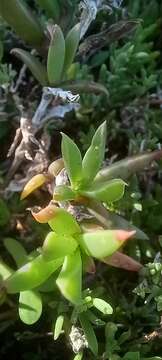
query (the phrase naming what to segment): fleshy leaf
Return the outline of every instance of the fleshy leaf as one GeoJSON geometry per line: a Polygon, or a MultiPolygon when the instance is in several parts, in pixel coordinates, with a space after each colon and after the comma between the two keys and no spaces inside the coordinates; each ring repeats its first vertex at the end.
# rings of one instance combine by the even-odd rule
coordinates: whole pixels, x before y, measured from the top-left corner
{"type": "Polygon", "coordinates": [[[72,303],[76,305],[77,305],[81,303],[82,287],[82,263],[80,253],[78,249],[76,252],[71,255],[66,256],[60,273],[56,281],[56,283],[64,297],[72,303]]]}
{"type": "Polygon", "coordinates": [[[47,72],[45,67],[35,56],[28,52],[24,50],[16,48],[15,48],[10,52],[13,54],[23,62],[30,70],[33,75],[42,86],[46,86],[48,85],[48,81],[47,72]]]}
{"type": "Polygon", "coordinates": [[[9,278],[5,280],[4,285],[8,293],[17,293],[23,291],[30,290],[36,287],[37,287],[50,277],[50,275],[56,271],[61,266],[63,262],[63,258],[55,260],[50,262],[46,262],[42,256],[41,254],[34,259],[23,266],[13,273],[9,278]]]}
{"type": "Polygon", "coordinates": [[[115,252],[122,246],[124,242],[135,234],[134,230],[130,232],[122,230],[100,230],[102,231],[91,232],[82,234],[78,236],[78,240],[79,240],[81,246],[87,254],[87,255],[100,259],[104,257],[112,255],[115,252]]]}
{"type": "Polygon", "coordinates": [[[48,222],[52,230],[59,234],[60,235],[73,235],[81,232],[81,230],[79,225],[73,216],[68,212],[62,208],[56,207],[55,214],[53,218],[48,222]]]}
{"type": "Polygon", "coordinates": [[[105,227],[109,229],[121,229],[131,231],[135,231],[135,233],[134,237],[138,239],[144,240],[148,240],[148,236],[141,230],[119,215],[106,209],[103,205],[98,202],[94,200],[91,200],[88,205],[89,212],[105,227]]]}
{"type": "Polygon", "coordinates": [[[54,25],[49,29],[51,37],[50,46],[49,45],[47,64],[47,70],[49,83],[52,85],[56,82],[60,82],[63,70],[63,69],[65,54],[65,43],[64,36],[61,29],[58,25],[54,25]]]}
{"type": "Polygon", "coordinates": [[[57,213],[57,209],[58,209],[55,204],[51,201],[45,208],[40,209],[39,207],[35,207],[31,209],[31,212],[36,221],[38,221],[40,223],[46,223],[48,222],[55,217],[56,213],[57,213]]]}
{"type": "Polygon", "coordinates": [[[45,260],[50,261],[73,253],[76,249],[78,245],[77,243],[73,237],[69,235],[60,235],[56,233],[52,232],[50,232],[47,236],[44,242],[42,250],[42,253],[45,259],[45,260]]]}
{"type": "Polygon", "coordinates": [[[63,315],[59,315],[56,320],[55,324],[54,333],[54,340],[57,340],[59,337],[62,331],[64,321],[64,317],[63,315]]]}
{"type": "Polygon", "coordinates": [[[126,184],[123,180],[119,179],[115,179],[104,183],[101,183],[91,187],[90,190],[82,191],[81,194],[85,195],[85,196],[99,200],[106,203],[110,203],[118,200],[122,198],[123,197],[126,184]]]}
{"type": "Polygon", "coordinates": [[[23,200],[25,198],[38,188],[42,186],[43,184],[49,180],[47,176],[43,174],[38,174],[34,176],[27,182],[27,184],[25,186],[21,195],[21,200],[23,200]]]}
{"type": "Polygon", "coordinates": [[[56,160],[49,165],[48,169],[48,173],[53,176],[56,177],[59,173],[64,167],[64,163],[62,158],[60,158],[56,160]]]}
{"type": "Polygon", "coordinates": [[[79,225],[73,216],[64,209],[62,208],[57,207],[53,201],[51,201],[46,207],[40,210],[41,209],[38,210],[35,206],[32,210],[32,214],[35,219],[39,222],[42,223],[46,223],[48,222],[52,230],[61,235],[63,234],[70,235],[81,232],[80,226],[79,225]]]}
{"type": "Polygon", "coordinates": [[[85,313],[81,313],[79,316],[79,319],[84,332],[86,338],[88,343],[88,345],[91,350],[96,357],[98,353],[98,344],[95,333],[94,332],[93,328],[88,318],[85,313]]]}
{"type": "Polygon", "coordinates": [[[77,49],[79,43],[80,35],[80,23],[78,24],[76,24],[68,33],[65,40],[65,55],[64,68],[64,72],[66,72],[72,63],[74,59],[77,49]]]}
{"type": "Polygon", "coordinates": [[[56,186],[54,189],[53,199],[56,201],[67,201],[74,200],[76,197],[76,195],[74,191],[72,191],[70,187],[63,185],[59,185],[61,186],[56,186]]]}
{"type": "Polygon", "coordinates": [[[145,153],[139,155],[135,155],[131,157],[126,158],[120,161],[118,161],[113,164],[112,165],[102,169],[97,175],[95,181],[96,183],[100,182],[107,181],[114,178],[118,178],[118,177],[126,181],[129,177],[137,172],[144,170],[151,162],[155,160],[156,161],[162,158],[162,150],[156,150],[156,151],[145,153]]]}
{"type": "Polygon", "coordinates": [[[93,306],[95,307],[101,312],[106,315],[109,315],[113,313],[113,310],[110,304],[109,304],[105,301],[99,298],[94,298],[93,301],[93,306]]]}
{"type": "Polygon", "coordinates": [[[73,360],[82,360],[83,358],[83,353],[82,352],[78,352],[80,353],[76,354],[73,360]]]}
{"type": "Polygon", "coordinates": [[[91,145],[87,151],[84,157],[82,162],[83,176],[84,180],[86,184],[92,181],[98,172],[101,166],[104,159],[105,148],[106,138],[106,122],[104,122],[97,130],[92,140],[91,145]]]}
{"type": "Polygon", "coordinates": [[[8,251],[15,261],[18,267],[20,267],[24,265],[24,264],[28,262],[28,257],[27,253],[25,249],[21,244],[21,243],[14,239],[10,238],[5,238],[4,241],[4,245],[5,247],[8,251]]]}
{"type": "Polygon", "coordinates": [[[40,46],[43,40],[44,36],[43,31],[37,19],[30,10],[30,9],[27,4],[27,3],[22,0],[9,0],[9,4],[7,0],[0,0],[0,14],[4,20],[8,23],[23,40],[31,44],[31,45],[40,46]]]}
{"type": "Polygon", "coordinates": [[[19,314],[21,321],[28,325],[31,325],[38,321],[41,315],[42,311],[42,300],[40,295],[38,292],[30,290],[26,291],[20,292],[19,301],[19,314]]]}
{"type": "Polygon", "coordinates": [[[62,154],[65,166],[67,172],[71,183],[73,187],[74,188],[78,187],[79,183],[80,184],[82,177],[82,159],[80,151],[76,144],[69,138],[66,134],[62,133],[62,154]]]}
{"type": "Polygon", "coordinates": [[[5,263],[0,259],[0,281],[3,280],[7,279],[13,272],[13,270],[5,263]]]}
{"type": "Polygon", "coordinates": [[[111,266],[118,267],[116,268],[121,268],[130,271],[137,272],[141,270],[142,266],[139,262],[135,260],[131,257],[118,251],[112,255],[112,256],[101,259],[101,261],[111,266]]]}

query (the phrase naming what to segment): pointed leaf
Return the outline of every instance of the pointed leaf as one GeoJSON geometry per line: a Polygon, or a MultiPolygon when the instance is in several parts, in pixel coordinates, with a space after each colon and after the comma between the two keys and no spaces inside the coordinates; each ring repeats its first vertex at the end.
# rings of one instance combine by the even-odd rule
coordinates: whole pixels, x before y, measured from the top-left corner
{"type": "Polygon", "coordinates": [[[54,218],[57,213],[57,209],[58,209],[55,204],[51,201],[50,202],[45,208],[40,209],[40,207],[35,207],[31,209],[31,212],[35,220],[39,222],[40,223],[46,223],[50,221],[50,220],[54,218]]]}
{"type": "Polygon", "coordinates": [[[61,186],[56,186],[54,189],[53,199],[56,201],[70,201],[75,199],[76,197],[76,195],[74,191],[72,191],[70,187],[63,185],[59,185],[61,186]]]}
{"type": "Polygon", "coordinates": [[[28,52],[24,50],[16,48],[15,48],[10,52],[13,54],[23,62],[30,70],[33,75],[36,79],[42,86],[46,86],[48,85],[48,81],[47,72],[45,67],[35,56],[28,52]]]}
{"type": "Polygon", "coordinates": [[[38,292],[30,290],[22,292],[20,292],[19,301],[19,314],[21,321],[28,325],[31,325],[38,321],[41,315],[42,311],[42,300],[40,295],[38,292]]]}
{"type": "Polygon", "coordinates": [[[66,256],[63,265],[62,269],[56,281],[56,283],[64,297],[72,303],[76,305],[80,304],[82,299],[81,297],[82,291],[82,263],[80,253],[78,249],[74,254],[66,256]]]}
{"type": "Polygon", "coordinates": [[[85,183],[88,183],[92,181],[98,172],[101,166],[104,159],[105,148],[106,138],[106,122],[104,122],[97,130],[92,140],[91,145],[87,151],[83,159],[82,163],[83,173],[83,177],[85,181],[85,183]]]}
{"type": "Polygon", "coordinates": [[[50,261],[73,253],[76,249],[78,245],[74,238],[72,236],[68,235],[60,235],[56,233],[52,232],[50,232],[47,236],[44,242],[42,250],[42,253],[46,261],[50,261]]]}
{"type": "Polygon", "coordinates": [[[4,20],[8,23],[23,40],[31,44],[31,45],[40,46],[43,40],[44,36],[43,31],[36,17],[33,15],[28,6],[23,0],[10,0],[9,3],[5,0],[0,0],[0,14],[4,20]]]}
{"type": "Polygon", "coordinates": [[[30,290],[36,287],[37,287],[50,277],[50,275],[56,271],[62,264],[63,262],[63,257],[62,259],[58,259],[50,262],[46,262],[42,256],[43,255],[39,255],[33,260],[29,262],[20,268],[12,274],[9,278],[5,280],[4,285],[8,293],[17,293],[23,291],[30,290]]]}
{"type": "Polygon", "coordinates": [[[121,199],[123,197],[126,184],[123,180],[119,179],[115,179],[105,183],[101,183],[91,187],[90,190],[82,191],[81,194],[83,194],[85,196],[99,200],[106,203],[110,203],[121,199]]]}
{"type": "Polygon", "coordinates": [[[48,52],[47,67],[48,79],[50,84],[52,85],[56,82],[60,82],[63,70],[63,69],[65,54],[65,43],[64,36],[61,29],[58,25],[54,25],[51,29],[50,32],[51,36],[51,40],[48,52]]]}
{"type": "Polygon", "coordinates": [[[83,329],[84,333],[88,343],[88,345],[90,349],[96,357],[98,353],[98,345],[95,333],[94,332],[93,328],[85,313],[81,313],[79,316],[79,320],[83,329]]]}
{"type": "Polygon", "coordinates": [[[48,173],[53,176],[56,177],[59,173],[64,167],[64,163],[62,158],[60,158],[56,160],[49,165],[48,169],[48,173]]]}
{"type": "Polygon", "coordinates": [[[80,23],[78,24],[76,24],[68,33],[65,40],[65,55],[64,68],[64,72],[66,72],[72,63],[74,59],[76,53],[80,38],[80,23]]]}
{"type": "Polygon", "coordinates": [[[13,272],[13,270],[6,264],[0,259],[0,281],[3,280],[7,279],[13,272]]]}
{"type": "Polygon", "coordinates": [[[59,315],[56,320],[54,331],[54,340],[57,340],[59,337],[62,331],[64,321],[64,317],[63,315],[59,315]]]}
{"type": "Polygon", "coordinates": [[[120,229],[132,231],[136,231],[134,237],[138,239],[144,240],[148,240],[148,236],[142,231],[125,219],[117,214],[106,209],[103,205],[98,202],[94,200],[91,200],[88,205],[89,212],[105,227],[109,229],[120,229]]]}
{"type": "Polygon", "coordinates": [[[113,313],[113,309],[110,304],[109,304],[105,301],[99,298],[94,298],[93,301],[93,306],[95,307],[101,312],[105,315],[109,315],[113,313]]]}
{"type": "Polygon", "coordinates": [[[5,247],[8,251],[15,261],[18,267],[22,266],[26,263],[28,262],[28,257],[27,253],[25,249],[21,244],[21,243],[14,239],[10,238],[5,238],[4,241],[4,245],[5,247]]]}
{"type": "Polygon", "coordinates": [[[80,151],[75,143],[66,135],[62,133],[62,154],[65,166],[67,172],[72,185],[75,189],[80,183],[82,178],[82,159],[80,151]]]}
{"type": "Polygon", "coordinates": [[[82,234],[78,236],[78,242],[79,240],[81,246],[87,254],[87,255],[100,259],[104,257],[112,255],[115,252],[122,246],[124,242],[135,234],[135,232],[134,231],[130,232],[122,230],[100,230],[102,231],[91,232],[82,234]]]}
{"type": "Polygon", "coordinates": [[[55,214],[53,218],[48,222],[52,230],[59,234],[60,235],[73,235],[81,232],[80,226],[79,225],[73,216],[68,212],[62,208],[56,207],[55,214]]]}
{"type": "Polygon", "coordinates": [[[121,268],[126,270],[136,272],[140,271],[143,266],[140,263],[129,256],[127,256],[127,255],[117,251],[112,256],[101,259],[101,261],[111,266],[118,267],[116,268],[121,268]]]}
{"type": "Polygon", "coordinates": [[[49,180],[47,176],[43,174],[38,174],[34,176],[27,182],[27,184],[25,186],[21,195],[21,200],[23,200],[25,198],[38,188],[40,187],[49,180]]]}
{"type": "Polygon", "coordinates": [[[162,158],[162,150],[159,150],[155,151],[141,154],[126,158],[120,161],[118,161],[111,165],[101,170],[97,175],[95,181],[96,183],[101,182],[107,181],[111,179],[119,177],[120,178],[126,181],[129,177],[137,172],[144,170],[149,164],[155,160],[156,161],[162,158]]]}
{"type": "Polygon", "coordinates": [[[83,353],[82,352],[78,352],[80,353],[76,354],[73,360],[82,360],[83,358],[83,353]]]}
{"type": "Polygon", "coordinates": [[[42,209],[37,211],[37,208],[32,210],[32,214],[37,221],[41,223],[46,223],[48,222],[50,226],[54,231],[60,235],[72,235],[81,232],[80,226],[79,225],[73,216],[64,209],[56,206],[53,201],[51,201],[48,206],[42,209]]]}

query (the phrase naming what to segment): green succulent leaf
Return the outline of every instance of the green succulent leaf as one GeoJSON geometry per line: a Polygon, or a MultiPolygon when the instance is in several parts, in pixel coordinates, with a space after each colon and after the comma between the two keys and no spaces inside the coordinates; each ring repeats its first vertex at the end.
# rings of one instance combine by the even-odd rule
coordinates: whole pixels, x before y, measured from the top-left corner
{"type": "Polygon", "coordinates": [[[62,154],[65,166],[67,172],[71,183],[73,188],[75,189],[76,188],[80,185],[82,177],[82,159],[80,151],[77,146],[66,134],[62,133],[62,154]]]}
{"type": "Polygon", "coordinates": [[[63,315],[59,315],[56,320],[55,324],[54,333],[54,340],[57,340],[59,337],[62,331],[64,321],[64,317],[63,315]]]}
{"type": "Polygon", "coordinates": [[[76,195],[74,191],[69,187],[64,185],[59,185],[61,186],[56,186],[54,190],[53,198],[54,200],[59,202],[60,201],[67,201],[74,200],[76,197],[76,195]]]}
{"type": "Polygon", "coordinates": [[[141,230],[119,215],[107,209],[101,204],[100,204],[95,200],[92,199],[89,204],[88,208],[91,214],[96,217],[101,224],[105,227],[109,229],[121,229],[129,231],[135,231],[135,235],[134,236],[136,239],[147,240],[149,239],[147,235],[141,230]]]}
{"type": "Polygon", "coordinates": [[[38,321],[42,313],[42,300],[40,295],[38,292],[30,290],[22,292],[20,292],[19,301],[19,314],[21,321],[28,325],[31,325],[38,321]]]}
{"type": "Polygon", "coordinates": [[[126,184],[123,180],[119,179],[116,179],[109,181],[106,183],[101,183],[97,185],[91,187],[90,190],[83,191],[80,193],[86,196],[107,203],[112,203],[112,202],[120,200],[123,197],[126,184]]]}
{"type": "Polygon", "coordinates": [[[79,225],[73,216],[64,209],[58,207],[55,211],[55,215],[53,219],[48,222],[48,223],[52,230],[59,234],[60,235],[65,235],[67,236],[76,234],[81,232],[80,226],[79,225]]]}
{"type": "Polygon", "coordinates": [[[80,304],[82,300],[81,294],[82,296],[82,263],[81,259],[80,252],[79,250],[75,250],[77,251],[71,255],[66,256],[60,273],[56,281],[56,283],[64,297],[72,303],[76,305],[80,304]]]}
{"type": "Polygon", "coordinates": [[[79,316],[79,320],[83,329],[84,333],[88,343],[88,345],[91,350],[96,357],[98,353],[98,344],[95,333],[94,332],[93,328],[88,318],[85,313],[81,313],[79,316]]]}
{"type": "Polygon", "coordinates": [[[0,281],[3,280],[7,279],[13,272],[13,270],[5,263],[0,259],[0,281]]]}
{"type": "Polygon", "coordinates": [[[21,49],[16,48],[11,51],[12,55],[13,53],[18,58],[29,68],[33,75],[42,86],[46,86],[48,85],[48,81],[47,72],[45,66],[41,64],[41,62],[35,56],[30,53],[26,51],[21,49]]]}
{"type": "Polygon", "coordinates": [[[96,184],[100,182],[104,182],[110,180],[114,178],[118,178],[118,177],[124,180],[126,180],[131,176],[136,173],[143,170],[146,167],[153,161],[159,160],[162,156],[162,150],[156,150],[156,151],[145,153],[139,155],[135,155],[116,162],[113,164],[105,168],[101,169],[99,173],[97,175],[95,180],[96,184]]]}
{"type": "Polygon", "coordinates": [[[93,137],[91,144],[84,157],[82,162],[83,176],[85,183],[86,184],[91,182],[94,178],[98,172],[101,166],[104,159],[105,148],[106,138],[106,122],[104,122],[97,130],[93,137]]]}
{"type": "Polygon", "coordinates": [[[56,20],[56,22],[59,18],[60,12],[60,8],[57,0],[36,0],[40,7],[44,10],[45,10],[46,13],[49,18],[52,18],[56,20]]]}
{"type": "Polygon", "coordinates": [[[32,45],[40,47],[44,37],[43,30],[40,24],[37,20],[37,19],[30,10],[30,9],[27,5],[23,0],[10,0],[9,4],[8,1],[4,0],[0,0],[0,15],[15,31],[20,38],[32,45]]]}
{"type": "Polygon", "coordinates": [[[99,230],[94,232],[84,233],[78,236],[78,240],[80,244],[83,249],[87,254],[88,255],[98,259],[100,259],[111,255],[118,250],[129,237],[133,235],[133,233],[122,230],[99,230]]]}
{"type": "Polygon", "coordinates": [[[50,275],[54,273],[62,264],[64,259],[63,258],[48,262],[45,261],[42,255],[39,255],[34,259],[23,266],[13,273],[10,277],[5,280],[4,285],[8,293],[17,293],[22,291],[30,290],[40,285],[50,277],[50,275]]]}
{"type": "Polygon", "coordinates": [[[49,83],[52,85],[56,82],[60,82],[63,70],[63,69],[65,54],[65,43],[64,36],[61,29],[58,25],[54,25],[50,30],[51,39],[48,52],[47,65],[47,70],[49,83]]]}
{"type": "Polygon", "coordinates": [[[42,250],[42,253],[45,259],[45,260],[50,261],[73,253],[76,249],[78,245],[74,238],[72,236],[68,235],[60,235],[54,232],[50,232],[47,236],[44,242],[42,250]]]}
{"type": "Polygon", "coordinates": [[[21,244],[21,243],[14,239],[10,238],[5,238],[4,241],[4,245],[5,247],[13,258],[18,267],[20,267],[24,265],[24,264],[28,262],[28,256],[26,251],[22,245],[21,244]]]}
{"type": "Polygon", "coordinates": [[[65,40],[65,55],[64,68],[64,72],[66,72],[72,63],[74,59],[77,49],[79,43],[80,35],[80,23],[78,24],[76,24],[68,33],[65,40]]]}
{"type": "Polygon", "coordinates": [[[76,354],[73,360],[82,360],[83,358],[83,353],[82,352],[78,352],[80,353],[76,354]]]}
{"type": "Polygon", "coordinates": [[[105,315],[109,315],[113,313],[113,309],[110,304],[109,304],[105,301],[99,298],[94,298],[93,301],[93,306],[95,307],[101,312],[105,315]]]}

